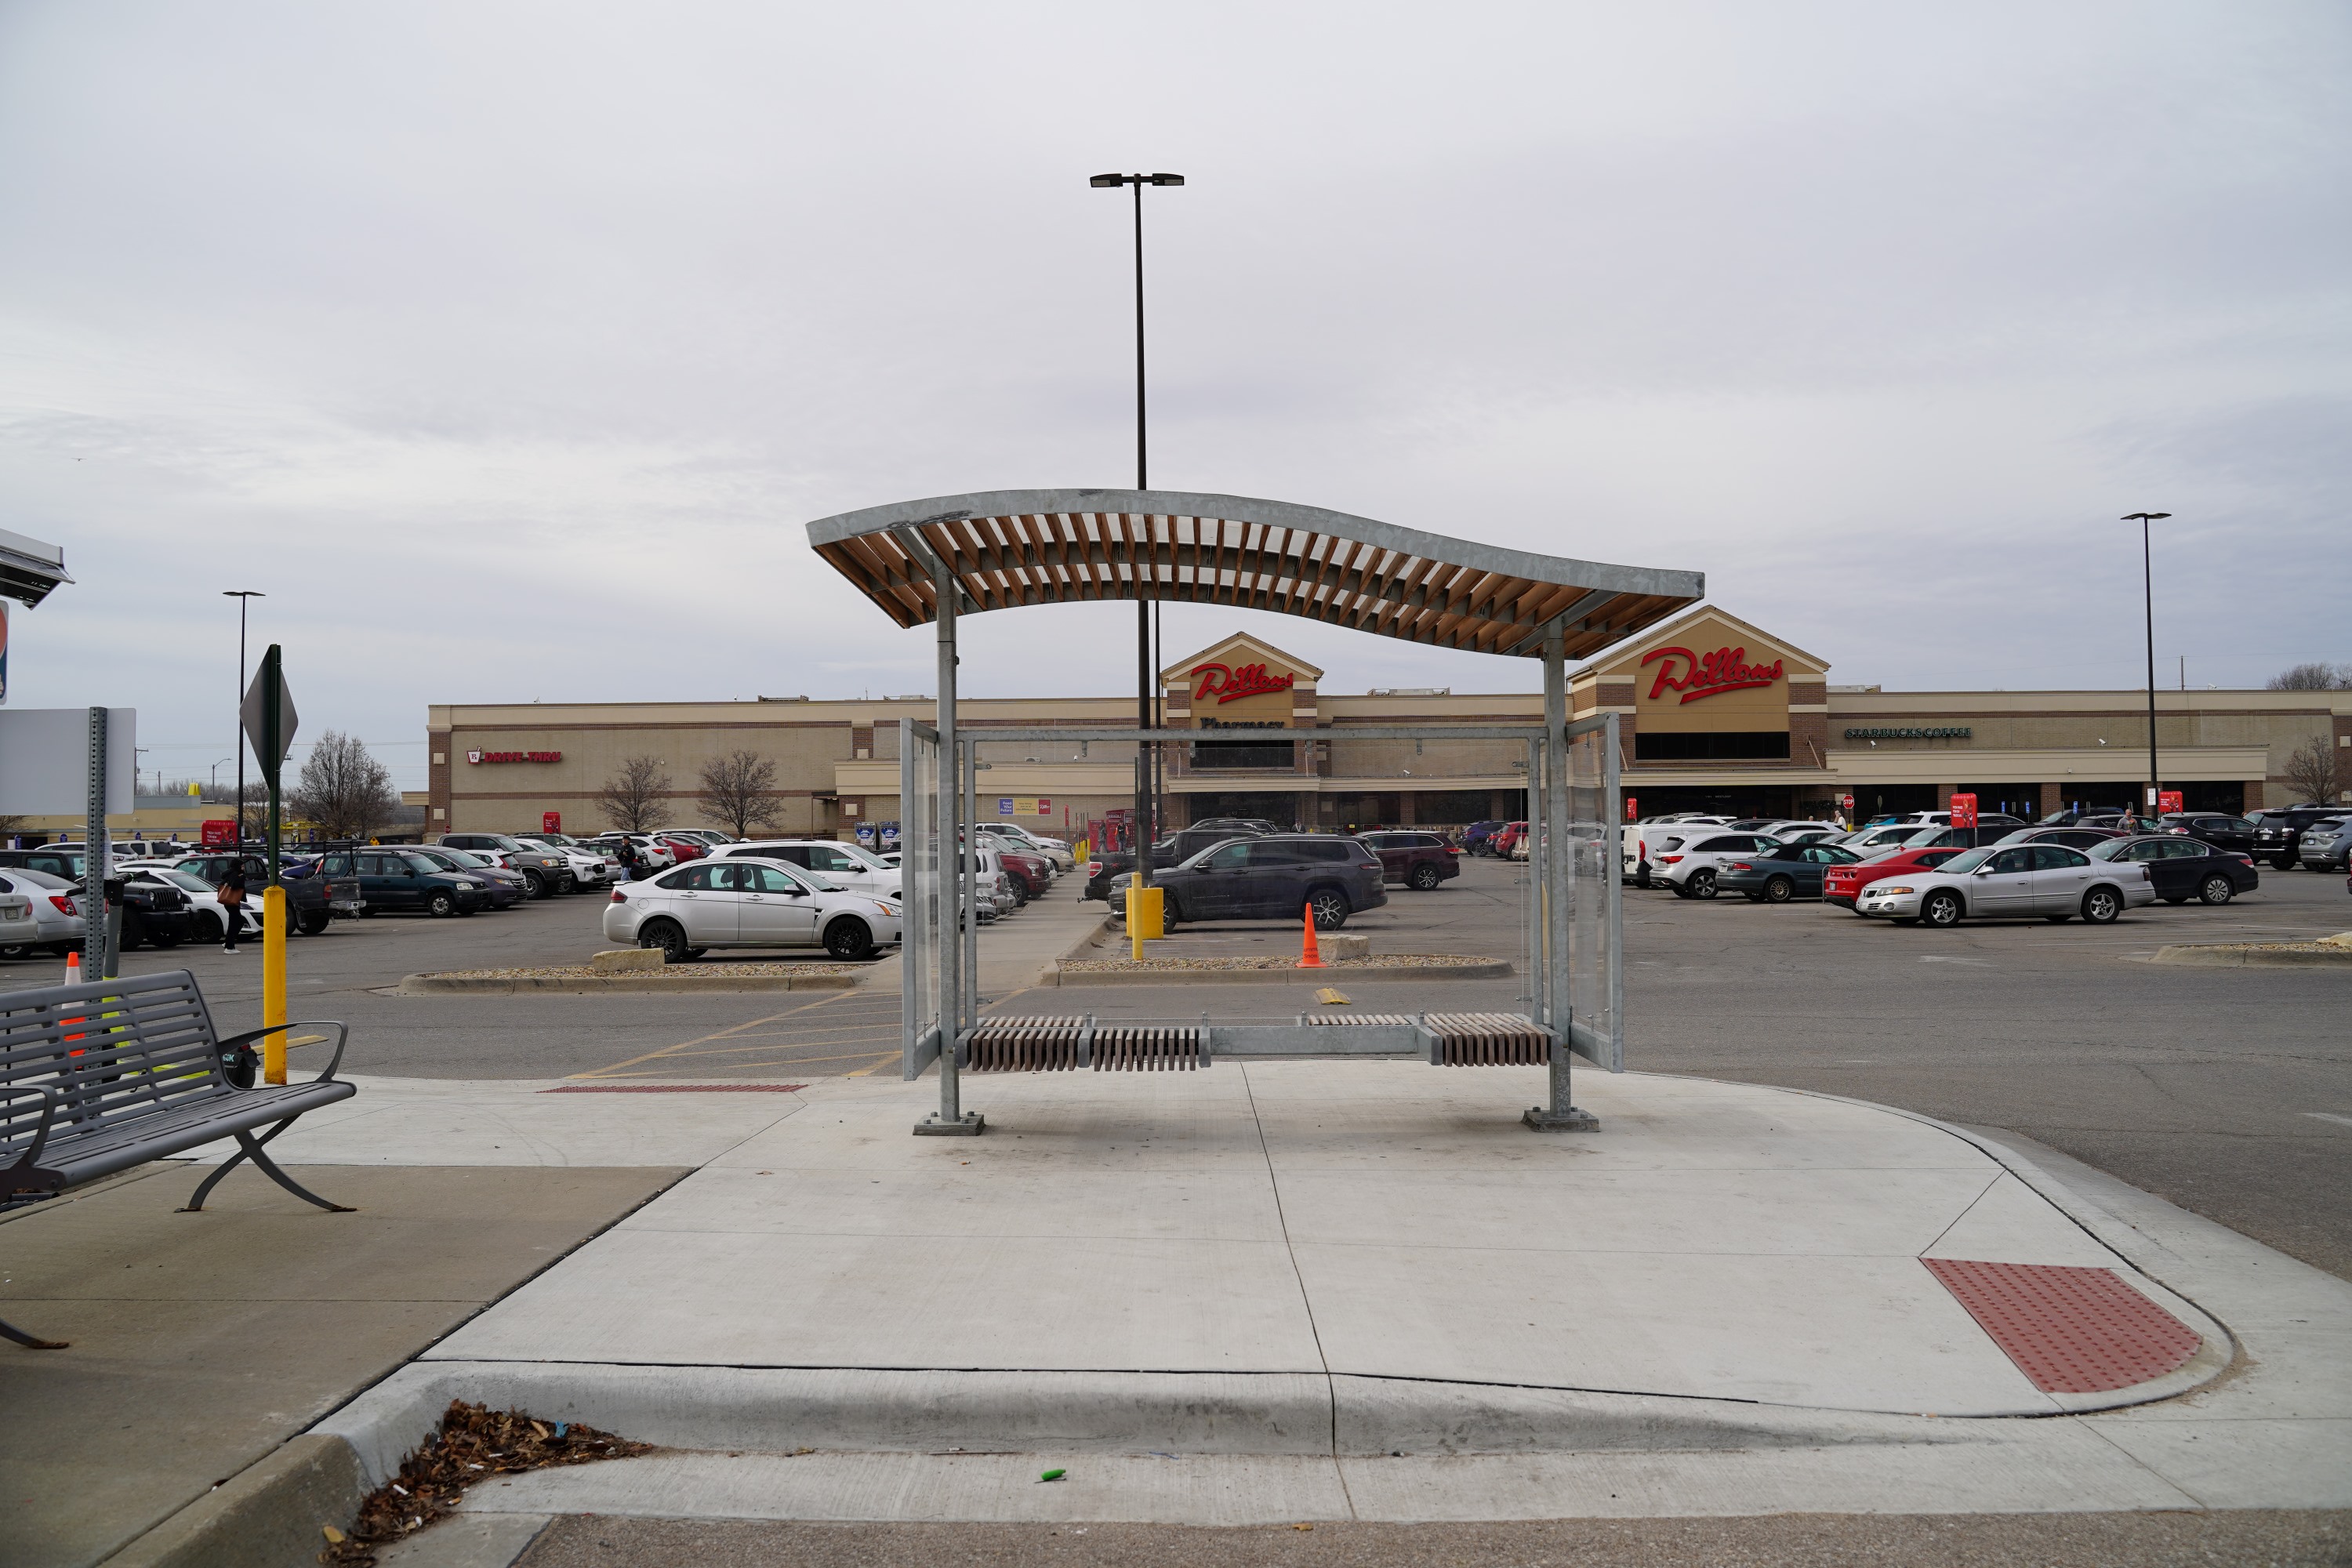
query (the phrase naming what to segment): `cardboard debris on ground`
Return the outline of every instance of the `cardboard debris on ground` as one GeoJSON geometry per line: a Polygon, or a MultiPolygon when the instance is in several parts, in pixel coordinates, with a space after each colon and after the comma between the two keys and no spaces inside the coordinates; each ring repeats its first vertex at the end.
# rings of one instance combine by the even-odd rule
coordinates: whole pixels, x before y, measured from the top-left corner
{"type": "Polygon", "coordinates": [[[326,1525],[321,1531],[328,1544],[317,1560],[338,1568],[373,1568],[380,1550],[456,1510],[467,1488],[505,1474],[645,1454],[652,1447],[587,1426],[539,1420],[517,1411],[490,1412],[484,1406],[453,1400],[436,1434],[404,1460],[398,1476],[366,1499],[348,1531],[326,1525]]]}

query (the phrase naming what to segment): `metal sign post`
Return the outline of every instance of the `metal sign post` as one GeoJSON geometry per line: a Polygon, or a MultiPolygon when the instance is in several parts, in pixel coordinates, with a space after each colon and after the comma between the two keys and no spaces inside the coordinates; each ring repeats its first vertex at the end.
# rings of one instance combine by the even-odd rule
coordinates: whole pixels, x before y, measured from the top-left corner
{"type": "Polygon", "coordinates": [[[113,939],[117,928],[110,923],[106,886],[110,868],[110,837],[106,819],[109,766],[109,710],[94,706],[88,710],[88,794],[83,907],[86,928],[82,973],[85,980],[110,977],[119,956],[113,939]]]}
{"type": "Polygon", "coordinates": [[[282,766],[299,721],[283,679],[281,648],[272,644],[240,709],[245,731],[264,771],[268,791],[267,886],[263,893],[264,933],[263,1027],[277,1030],[264,1039],[264,1081],[277,1086],[286,1083],[286,1044],[281,1026],[287,1023],[286,928],[287,919],[285,892],[279,881],[282,826],[282,766]]]}

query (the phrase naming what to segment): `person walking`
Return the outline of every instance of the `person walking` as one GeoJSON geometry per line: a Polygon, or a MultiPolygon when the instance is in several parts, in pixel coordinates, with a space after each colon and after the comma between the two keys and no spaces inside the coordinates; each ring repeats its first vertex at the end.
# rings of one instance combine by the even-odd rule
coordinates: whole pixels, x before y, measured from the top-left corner
{"type": "Polygon", "coordinates": [[[231,858],[216,896],[223,910],[225,930],[224,952],[237,952],[237,939],[242,922],[242,913],[247,892],[245,866],[241,855],[231,858]]]}
{"type": "Polygon", "coordinates": [[[618,853],[623,870],[622,880],[634,881],[640,878],[641,867],[638,850],[632,838],[625,833],[621,837],[618,853]]]}

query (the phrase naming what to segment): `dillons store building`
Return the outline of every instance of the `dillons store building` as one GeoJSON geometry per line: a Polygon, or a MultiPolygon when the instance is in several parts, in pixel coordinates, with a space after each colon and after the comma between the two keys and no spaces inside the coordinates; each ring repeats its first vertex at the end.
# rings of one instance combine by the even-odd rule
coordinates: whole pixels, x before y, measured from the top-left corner
{"type": "MultiPolygon", "coordinates": [[[[2145,782],[2147,742],[2145,691],[1900,691],[1834,683],[1826,660],[1726,612],[1701,605],[1572,673],[1572,714],[1619,713],[1624,743],[1623,789],[1643,816],[1697,808],[1762,816],[1859,816],[1939,808],[1958,791],[1974,792],[1982,809],[2035,818],[2068,806],[2127,805],[2145,782]]],[[[1350,740],[1351,727],[1541,722],[1540,696],[1417,689],[1327,692],[1328,673],[1252,635],[1233,635],[1161,671],[1166,727],[1201,731],[1200,742],[1164,748],[1164,813],[1169,825],[1240,815],[1327,829],[1405,825],[1443,827],[1524,815],[1525,747],[1512,742],[1350,740]]],[[[898,818],[898,720],[935,721],[934,700],[928,695],[870,700],[432,706],[426,832],[541,830],[552,813],[564,831],[590,834],[607,826],[595,797],[628,757],[656,757],[668,775],[672,826],[701,826],[696,783],[704,763],[743,750],[772,761],[781,832],[841,837],[898,818]]],[[[2352,691],[2158,690],[2156,724],[2163,788],[2180,792],[2189,809],[2240,813],[2294,800],[2284,774],[2291,753],[2317,737],[2352,771],[2352,691]]],[[[1132,747],[1026,742],[982,752],[978,811],[1066,837],[1132,803],[1132,747]]],[[[961,700],[959,725],[983,737],[989,726],[1126,728],[1135,722],[1132,697],[961,700]]]]}

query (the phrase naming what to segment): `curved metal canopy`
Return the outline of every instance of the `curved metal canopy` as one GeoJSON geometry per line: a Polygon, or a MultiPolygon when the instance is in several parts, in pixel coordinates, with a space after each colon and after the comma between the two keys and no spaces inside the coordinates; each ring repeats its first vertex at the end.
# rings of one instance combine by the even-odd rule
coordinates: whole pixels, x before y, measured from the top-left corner
{"type": "Polygon", "coordinates": [[[1600,563],[1541,555],[1419,531],[1311,506],[1211,493],[1101,489],[1008,490],[930,498],[841,514],[808,524],[811,545],[904,628],[935,619],[938,605],[929,555],[943,563],[967,595],[959,613],[1053,603],[1150,598],[1273,611],[1433,646],[1538,658],[1549,623],[1561,623],[1568,658],[1585,658],[1686,607],[1704,595],[1703,574],[1600,563]]]}

